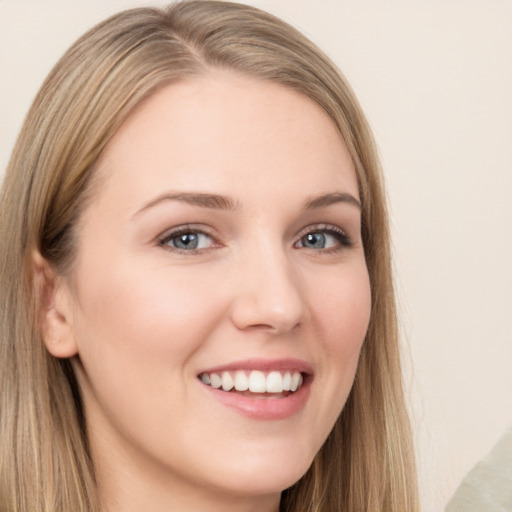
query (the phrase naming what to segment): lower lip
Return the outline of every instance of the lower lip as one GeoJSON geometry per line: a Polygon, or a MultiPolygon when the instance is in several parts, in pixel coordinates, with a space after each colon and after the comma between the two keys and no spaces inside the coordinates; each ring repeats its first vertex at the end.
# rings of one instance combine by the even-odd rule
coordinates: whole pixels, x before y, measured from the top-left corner
{"type": "Polygon", "coordinates": [[[282,420],[290,417],[296,414],[303,409],[309,396],[312,378],[308,375],[300,389],[286,397],[278,398],[253,398],[233,392],[228,392],[213,388],[200,382],[204,389],[224,405],[249,418],[257,420],[282,420]]]}

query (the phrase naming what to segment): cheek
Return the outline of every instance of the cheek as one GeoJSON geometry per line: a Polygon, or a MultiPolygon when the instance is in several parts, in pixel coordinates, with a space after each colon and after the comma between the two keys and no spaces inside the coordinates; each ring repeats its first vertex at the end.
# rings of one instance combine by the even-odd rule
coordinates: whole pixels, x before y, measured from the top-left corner
{"type": "Polygon", "coordinates": [[[128,357],[140,358],[163,357],[166,353],[172,356],[174,361],[185,359],[203,342],[211,326],[223,312],[215,305],[219,302],[212,299],[206,276],[197,273],[193,280],[188,273],[172,271],[164,268],[147,269],[137,272],[138,265],[130,264],[125,267],[119,266],[89,281],[81,296],[82,324],[80,331],[89,333],[86,343],[114,346],[128,357]]]}
{"type": "Polygon", "coordinates": [[[318,403],[319,409],[315,426],[321,434],[319,437],[322,443],[329,433],[345,404],[353,384],[358,364],[361,348],[365,338],[371,313],[371,293],[368,275],[365,265],[358,265],[340,273],[338,278],[329,280],[314,298],[317,324],[322,343],[322,351],[319,375],[322,379],[321,386],[321,399],[318,403]]]}
{"type": "Polygon", "coordinates": [[[162,267],[149,268],[131,262],[111,268],[104,268],[101,273],[83,272],[91,278],[82,281],[75,333],[78,342],[81,365],[77,372],[89,417],[89,424],[101,429],[106,419],[117,430],[135,438],[160,439],[162,425],[169,425],[169,420],[190,401],[191,388],[183,383],[196,382],[191,362],[195,353],[208,342],[209,334],[224,312],[220,301],[214,299],[208,276],[196,271],[193,277],[190,272],[162,267]]]}
{"type": "Polygon", "coordinates": [[[80,363],[77,373],[91,425],[102,425],[108,417],[107,423],[115,425],[115,429],[135,437],[144,432],[147,439],[159,439],[161,425],[168,424],[170,419],[190,401],[192,388],[184,383],[195,382],[193,362],[195,353],[208,343],[209,336],[223,311],[220,301],[215,298],[207,276],[196,270],[194,277],[188,272],[167,267],[149,267],[128,262],[112,268],[106,268],[99,274],[88,272],[79,295],[78,321],[75,331],[78,340],[80,363]]]}
{"type": "Polygon", "coordinates": [[[336,357],[344,360],[352,355],[358,357],[359,351],[364,340],[370,319],[371,309],[371,293],[368,273],[365,265],[361,264],[343,271],[336,279],[329,279],[313,299],[315,306],[316,316],[320,322],[327,355],[336,357]]]}

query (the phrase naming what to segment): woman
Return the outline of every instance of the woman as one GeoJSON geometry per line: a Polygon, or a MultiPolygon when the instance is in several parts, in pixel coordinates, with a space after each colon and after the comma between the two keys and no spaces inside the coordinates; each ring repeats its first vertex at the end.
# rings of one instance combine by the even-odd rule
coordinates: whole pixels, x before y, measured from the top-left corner
{"type": "Polygon", "coordinates": [[[276,18],[250,7],[222,2],[194,1],[171,5],[168,9],[138,9],[120,13],[91,30],[71,47],[47,78],[30,111],[14,151],[3,186],[0,221],[2,240],[2,389],[0,509],[13,511],[241,510],[413,510],[417,509],[412,448],[401,383],[384,193],[371,134],[353,93],[330,61],[304,37],[276,18]]]}

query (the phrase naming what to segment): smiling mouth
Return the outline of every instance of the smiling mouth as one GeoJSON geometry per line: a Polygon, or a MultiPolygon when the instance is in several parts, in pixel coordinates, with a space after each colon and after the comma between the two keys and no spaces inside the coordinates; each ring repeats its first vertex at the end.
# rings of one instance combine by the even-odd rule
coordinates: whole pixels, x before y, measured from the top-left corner
{"type": "Polygon", "coordinates": [[[207,372],[201,373],[198,377],[204,384],[218,390],[227,392],[243,394],[245,396],[256,398],[284,398],[294,393],[302,387],[304,381],[304,377],[302,373],[296,370],[284,371],[275,371],[265,372],[258,370],[244,371],[246,370],[238,370],[237,371],[207,372]]]}

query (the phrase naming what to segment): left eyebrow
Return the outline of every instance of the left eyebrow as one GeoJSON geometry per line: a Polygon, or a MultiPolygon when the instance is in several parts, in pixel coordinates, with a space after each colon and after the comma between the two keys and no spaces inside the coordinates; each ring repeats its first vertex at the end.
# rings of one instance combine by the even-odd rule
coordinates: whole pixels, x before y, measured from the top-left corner
{"type": "Polygon", "coordinates": [[[337,193],[331,193],[325,194],[308,199],[305,203],[303,207],[304,210],[319,208],[329,206],[336,203],[346,203],[354,206],[361,210],[362,206],[359,200],[351,194],[347,193],[335,192],[337,193]]]}

